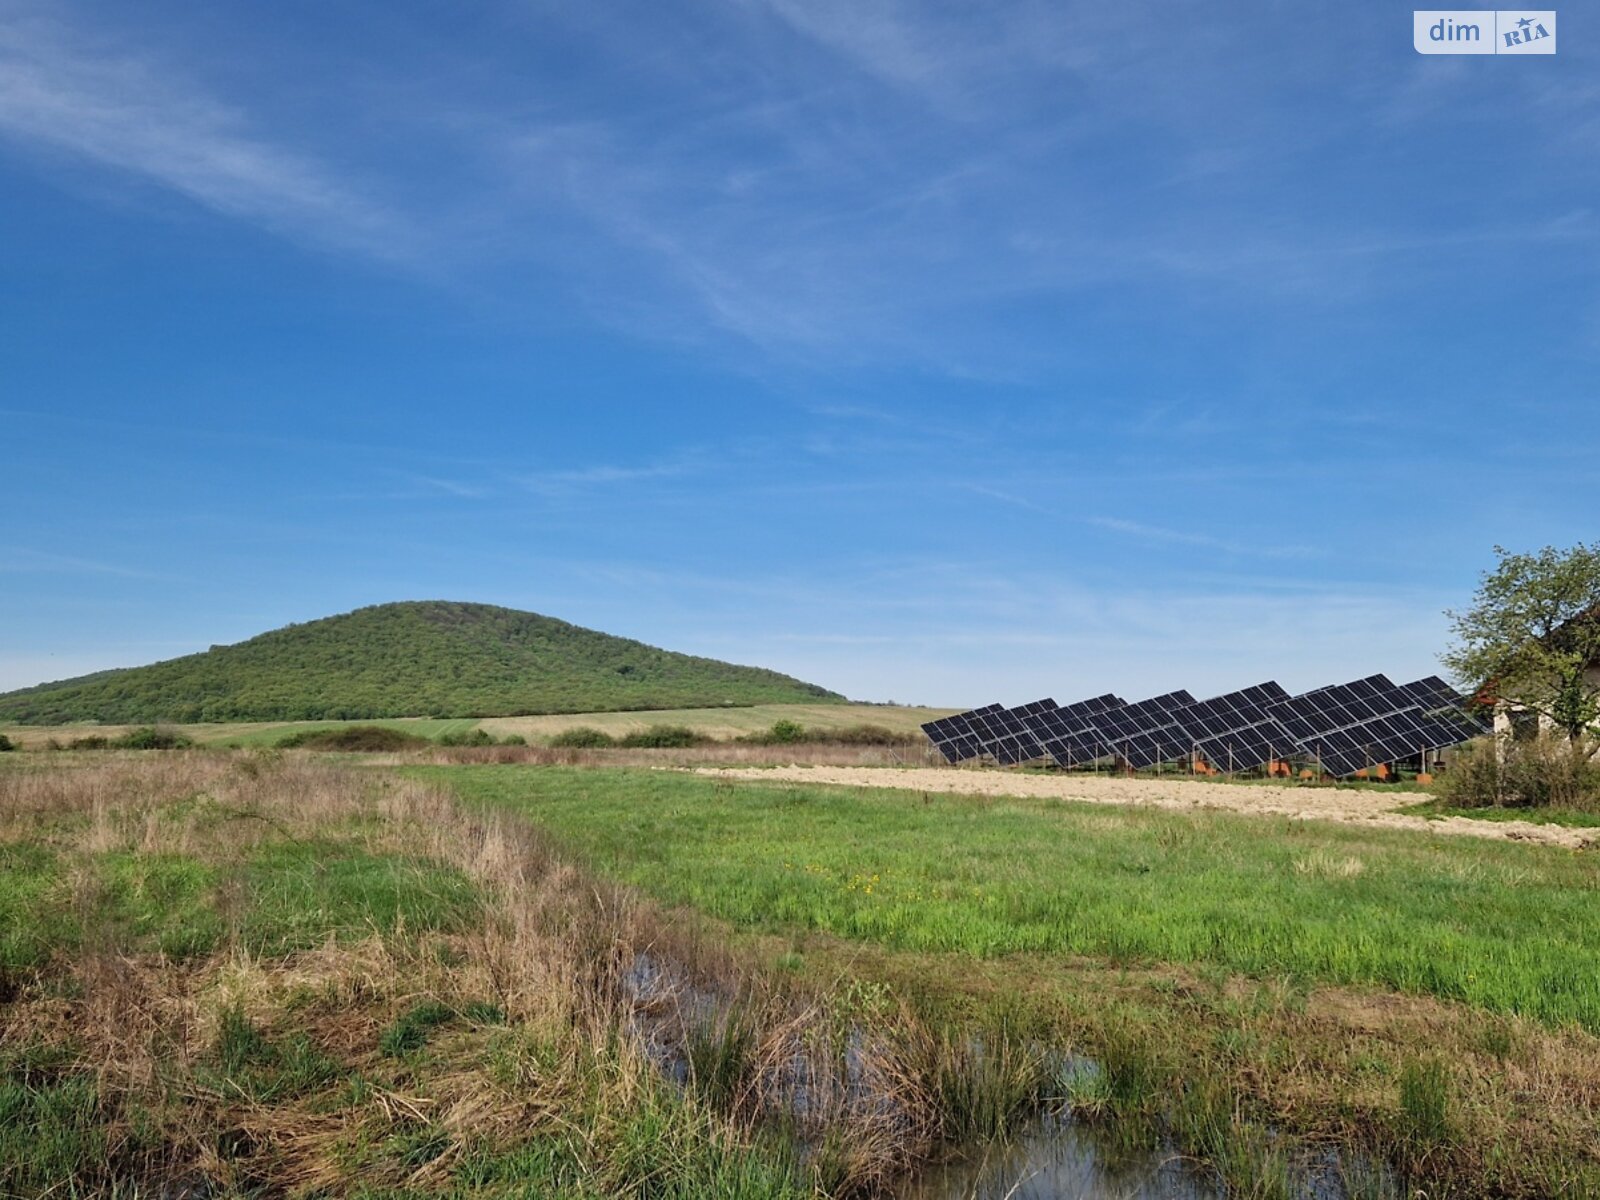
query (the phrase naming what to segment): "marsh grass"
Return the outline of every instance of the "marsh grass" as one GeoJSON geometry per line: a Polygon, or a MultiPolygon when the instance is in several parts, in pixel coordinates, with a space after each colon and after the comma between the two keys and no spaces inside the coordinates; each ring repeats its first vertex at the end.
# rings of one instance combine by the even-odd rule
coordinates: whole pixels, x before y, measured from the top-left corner
{"type": "Polygon", "coordinates": [[[966,1029],[913,1026],[914,1043],[908,1055],[925,1077],[922,1084],[934,1098],[942,1138],[953,1143],[979,1143],[1002,1138],[1050,1102],[1061,1100],[1057,1056],[1045,1047],[1000,1027],[979,1038],[966,1029]]]}
{"type": "Polygon", "coordinates": [[[334,1194],[451,1192],[476,1179],[492,1193],[748,1199],[878,1191],[932,1152],[943,1137],[1000,1129],[1028,1106],[1015,1053],[965,1055],[955,1034],[932,1037],[879,987],[805,985],[792,973],[747,966],[724,942],[564,863],[521,821],[466,813],[449,794],[424,785],[293,757],[192,754],[152,761],[106,760],[0,780],[0,847],[23,868],[0,879],[0,901],[22,926],[52,933],[11,951],[7,1019],[0,1031],[0,1194],[64,1185],[84,1197],[198,1189],[334,1194]],[[671,965],[665,988],[642,997],[629,975],[646,953],[671,965]],[[687,1067],[676,1087],[653,1043],[687,1067]]]}
{"type": "MultiPolygon", "coordinates": [[[[1378,1196],[1400,1186],[1441,1196],[1600,1195],[1600,1041],[1577,1025],[1595,1012],[1593,981],[1578,963],[1595,952],[1596,861],[1567,851],[1217,813],[1177,814],[1042,802],[940,797],[613,772],[466,771],[435,773],[478,802],[529,814],[578,859],[639,884],[660,899],[726,919],[794,981],[848,977],[864,1009],[911,1005],[922,1028],[1014,1029],[1044,1044],[1086,1054],[1045,1089],[1116,1143],[1149,1150],[1177,1144],[1243,1195],[1275,1196],[1304,1185],[1309,1167],[1290,1135],[1349,1150],[1351,1187],[1378,1196]],[[1424,1045],[1453,1067],[1442,1081],[1406,1075],[1424,1045]],[[1426,1119],[1430,1090],[1443,1093],[1448,1121],[1426,1119]]],[[[923,1116],[992,1127],[1015,1075],[996,1071],[997,1093],[970,1097],[972,1064],[946,1089],[908,1054],[897,1061],[912,1094],[943,1096],[923,1116]]]]}
{"type": "Polygon", "coordinates": [[[769,1164],[747,1139],[674,1092],[621,1034],[604,944],[630,929],[617,902],[503,829],[459,818],[450,799],[416,786],[297,763],[190,756],[178,763],[110,763],[22,776],[0,783],[0,847],[29,869],[0,877],[0,900],[24,928],[55,913],[58,935],[10,954],[14,978],[0,1034],[0,1194],[130,1195],[146,1190],[291,1188],[343,1192],[449,1187],[462,1165],[527,1186],[594,1196],[601,1179],[688,1197],[706,1180],[729,1198],[802,1195],[792,1162],[769,1164]],[[208,944],[171,945],[163,933],[204,926],[208,944]],[[673,1144],[643,1172],[651,1129],[673,1144]],[[569,1155],[523,1152],[572,1139],[569,1155]]]}

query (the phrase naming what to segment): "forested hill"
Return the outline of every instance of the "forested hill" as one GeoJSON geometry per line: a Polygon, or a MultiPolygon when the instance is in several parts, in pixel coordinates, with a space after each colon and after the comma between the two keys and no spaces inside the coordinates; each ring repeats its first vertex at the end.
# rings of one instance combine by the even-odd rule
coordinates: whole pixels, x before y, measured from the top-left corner
{"type": "Polygon", "coordinates": [[[346,719],[411,716],[463,717],[842,700],[835,692],[768,670],[675,653],[533,613],[473,603],[422,601],[380,605],[276,630],[233,645],[142,667],[111,671],[0,694],[0,724],[121,723],[346,719]]]}

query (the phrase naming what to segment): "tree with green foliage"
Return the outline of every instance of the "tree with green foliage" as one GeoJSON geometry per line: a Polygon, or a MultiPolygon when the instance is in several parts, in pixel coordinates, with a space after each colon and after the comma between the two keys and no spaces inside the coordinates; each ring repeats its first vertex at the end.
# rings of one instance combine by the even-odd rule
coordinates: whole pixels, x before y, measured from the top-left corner
{"type": "Polygon", "coordinates": [[[1484,573],[1470,609],[1449,612],[1456,641],[1440,661],[1466,685],[1543,716],[1575,742],[1600,718],[1600,673],[1589,669],[1600,662],[1600,544],[1579,544],[1566,550],[1548,546],[1534,554],[1515,554],[1497,545],[1498,566],[1484,573]]]}

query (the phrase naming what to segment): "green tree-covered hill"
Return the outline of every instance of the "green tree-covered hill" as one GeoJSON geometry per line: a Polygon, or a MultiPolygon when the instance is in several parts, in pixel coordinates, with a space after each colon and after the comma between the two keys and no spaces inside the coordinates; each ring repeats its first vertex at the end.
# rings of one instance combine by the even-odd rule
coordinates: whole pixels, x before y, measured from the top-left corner
{"type": "Polygon", "coordinates": [[[28,724],[307,720],[424,716],[463,717],[842,700],[837,694],[776,672],[676,653],[579,627],[550,617],[482,604],[424,601],[380,605],[269,632],[243,642],[147,666],[106,672],[0,694],[0,723],[28,724]]]}

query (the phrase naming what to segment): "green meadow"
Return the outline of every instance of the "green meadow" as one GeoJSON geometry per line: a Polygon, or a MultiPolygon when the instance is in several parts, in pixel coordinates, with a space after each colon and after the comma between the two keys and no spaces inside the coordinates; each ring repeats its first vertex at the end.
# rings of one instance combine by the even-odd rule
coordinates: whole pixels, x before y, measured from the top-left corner
{"type": "Polygon", "coordinates": [[[813,931],[909,951],[1100,957],[1114,962],[1210,965],[1253,976],[1286,976],[1308,982],[1369,985],[1600,1032],[1600,855],[1498,841],[1219,813],[1190,814],[1037,800],[956,797],[895,791],[730,782],[681,773],[498,766],[427,769],[467,798],[528,816],[583,862],[672,904],[689,905],[747,929],[813,931]]]}

